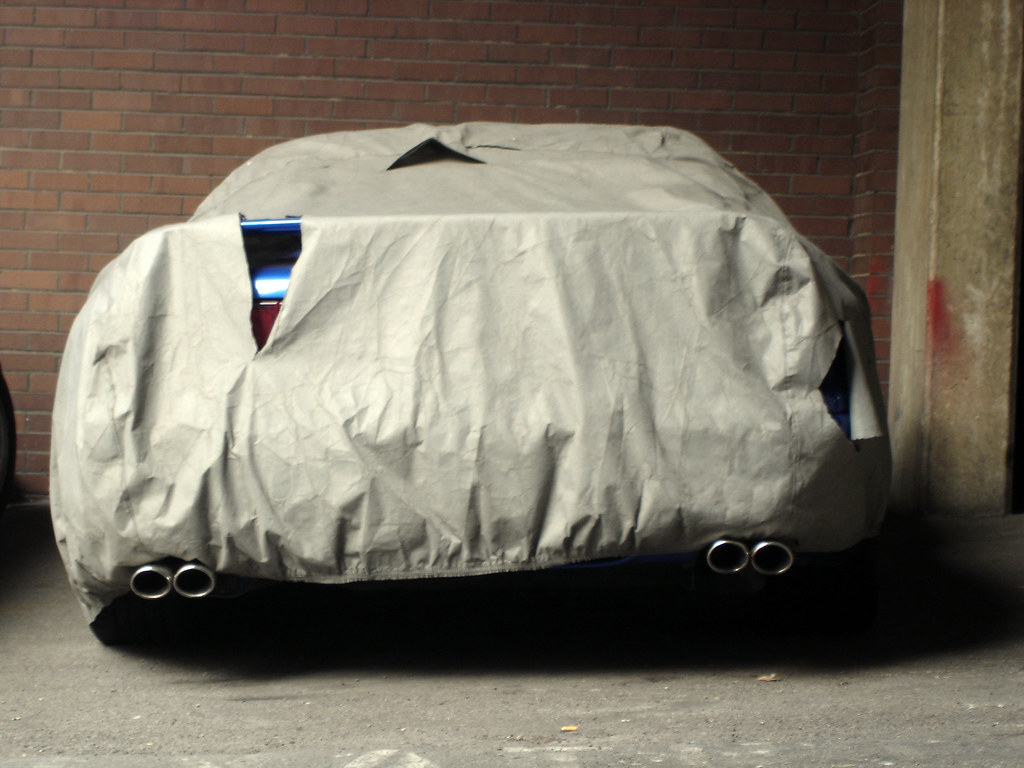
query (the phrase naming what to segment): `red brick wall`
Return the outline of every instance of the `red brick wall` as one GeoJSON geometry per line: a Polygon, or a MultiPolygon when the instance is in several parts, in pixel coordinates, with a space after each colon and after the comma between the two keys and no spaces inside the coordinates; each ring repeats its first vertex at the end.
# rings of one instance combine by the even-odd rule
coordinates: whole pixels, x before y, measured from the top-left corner
{"type": "Polygon", "coordinates": [[[878,313],[879,353],[887,358],[901,0],[725,0],[533,2],[454,0],[3,0],[0,13],[0,362],[15,399],[19,432],[18,476],[23,491],[46,492],[51,396],[65,335],[98,269],[145,229],[186,218],[212,186],[249,155],[284,139],[319,132],[422,121],[442,123],[481,120],[668,124],[695,131],[776,196],[795,224],[863,282],[878,313]]]}

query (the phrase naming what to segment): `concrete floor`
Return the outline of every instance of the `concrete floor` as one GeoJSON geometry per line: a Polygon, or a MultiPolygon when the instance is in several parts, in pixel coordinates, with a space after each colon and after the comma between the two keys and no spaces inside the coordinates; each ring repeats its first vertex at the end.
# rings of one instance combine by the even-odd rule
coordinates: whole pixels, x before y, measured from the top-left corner
{"type": "Polygon", "coordinates": [[[458,768],[487,765],[544,766],[900,766],[1019,767],[1024,756],[1024,516],[993,519],[890,520],[883,539],[883,601],[878,625],[866,635],[821,637],[765,628],[740,603],[721,605],[648,593],[607,597],[555,593],[533,602],[498,594],[391,599],[385,595],[352,615],[333,591],[264,596],[226,603],[215,631],[173,647],[109,649],[95,641],[65,582],[44,506],[11,507],[0,520],[0,768],[51,766],[257,768],[301,765],[346,768],[458,768]]]}

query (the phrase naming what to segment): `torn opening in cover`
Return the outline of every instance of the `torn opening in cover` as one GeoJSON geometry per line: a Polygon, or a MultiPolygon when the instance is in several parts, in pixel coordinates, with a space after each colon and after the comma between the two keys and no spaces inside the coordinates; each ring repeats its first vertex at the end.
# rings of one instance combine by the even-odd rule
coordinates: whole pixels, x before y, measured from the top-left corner
{"type": "Polygon", "coordinates": [[[393,170],[447,159],[470,163],[483,164],[483,161],[452,149],[434,138],[428,138],[403,154],[390,165],[387,170],[393,170]]]}

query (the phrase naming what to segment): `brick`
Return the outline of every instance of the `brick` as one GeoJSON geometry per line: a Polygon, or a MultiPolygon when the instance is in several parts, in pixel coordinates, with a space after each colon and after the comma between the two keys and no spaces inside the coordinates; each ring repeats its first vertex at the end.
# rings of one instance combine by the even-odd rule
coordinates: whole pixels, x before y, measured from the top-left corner
{"type": "Polygon", "coordinates": [[[509,104],[519,106],[544,106],[547,102],[547,91],[543,88],[516,86],[492,85],[487,87],[487,102],[491,104],[509,104]]]}
{"type": "MultiPolygon", "coordinates": [[[[493,67],[498,65],[477,64],[469,65],[450,63],[428,62],[394,62],[393,71],[395,77],[400,80],[428,81],[443,82],[458,80],[463,81],[480,81],[481,78],[471,76],[465,72],[465,67],[471,66],[478,70],[482,67],[493,67]]],[[[509,72],[514,71],[513,67],[508,67],[509,72]]]]}
{"type": "Polygon", "coordinates": [[[306,38],[306,51],[308,55],[329,57],[333,59],[339,57],[362,57],[366,55],[367,43],[366,39],[333,37],[325,38],[306,38]]]}
{"type": "MultiPolygon", "coordinates": [[[[235,32],[258,34],[290,33],[289,23],[303,17],[285,14],[279,15],[261,15],[251,7],[244,13],[216,13],[214,19],[214,28],[218,33],[235,32]]],[[[319,19],[319,27],[311,26],[305,29],[304,33],[322,34],[326,31],[332,29],[330,22],[324,19],[319,19]]]]}
{"type": "Polygon", "coordinates": [[[597,25],[607,25],[612,23],[614,16],[614,8],[607,5],[581,3],[572,3],[558,4],[550,6],[550,21],[558,23],[597,25]]]}
{"type": "MultiPolygon", "coordinates": [[[[176,176],[156,177],[152,179],[152,190],[154,194],[181,196],[181,195],[206,196],[211,190],[211,185],[209,179],[198,177],[176,176]]],[[[253,146],[260,146],[254,143],[253,146]]]]}
{"type": "MultiPolygon", "coordinates": [[[[34,312],[51,312],[78,313],[86,297],[80,294],[60,293],[29,293],[28,298],[28,308],[34,312]]],[[[32,371],[47,371],[56,370],[56,361],[53,355],[30,355],[28,360],[23,362],[30,367],[20,369],[32,371]]],[[[19,370],[16,366],[13,370],[19,370]]]]}
{"type": "Polygon", "coordinates": [[[156,28],[163,30],[209,31],[215,30],[216,14],[187,12],[170,10],[172,11],[157,11],[156,28]]]}
{"type": "Polygon", "coordinates": [[[260,115],[264,116],[273,114],[274,106],[273,100],[265,97],[247,96],[230,96],[224,95],[215,97],[213,112],[217,114],[260,115]]]}
{"type": "Polygon", "coordinates": [[[514,43],[519,42],[517,36],[517,25],[503,22],[464,22],[458,24],[456,38],[460,40],[495,43],[514,43]]]}
{"type": "Polygon", "coordinates": [[[242,77],[231,77],[221,74],[182,74],[181,91],[188,93],[213,94],[236,94],[242,91],[242,77]]]}
{"type": "Polygon", "coordinates": [[[701,42],[701,33],[699,28],[666,27],[668,28],[645,28],[641,30],[639,42],[646,47],[664,47],[674,49],[688,49],[698,47],[701,42]]]}
{"type": "Polygon", "coordinates": [[[851,190],[851,180],[847,177],[829,177],[818,175],[795,175],[792,180],[792,190],[794,194],[829,195],[849,195],[851,190]]]}
{"type": "Polygon", "coordinates": [[[336,102],[333,106],[334,118],[349,120],[386,120],[393,117],[394,105],[390,102],[363,100],[354,100],[343,102],[336,102]]]}
{"type": "MultiPolygon", "coordinates": [[[[605,68],[611,64],[612,56],[612,49],[601,47],[583,47],[579,46],[550,48],[546,47],[535,48],[531,46],[515,46],[522,49],[537,51],[543,51],[546,57],[550,57],[550,64],[555,65],[566,65],[605,68]]],[[[538,57],[540,62],[546,59],[538,57]]]]}
{"type": "Polygon", "coordinates": [[[822,52],[826,50],[827,36],[816,32],[786,32],[771,30],[764,32],[763,50],[778,50],[790,52],[822,52]]]}
{"type": "Polygon", "coordinates": [[[212,138],[199,135],[155,135],[153,139],[153,151],[158,152],[178,154],[206,155],[210,154],[212,147],[212,138]]]}
{"type": "Polygon", "coordinates": [[[60,88],[81,89],[90,91],[101,90],[117,90],[121,84],[118,71],[80,70],[64,70],[59,73],[59,84],[60,88]]]}
{"type": "Polygon", "coordinates": [[[115,212],[121,210],[121,199],[119,195],[108,193],[102,194],[86,192],[64,192],[61,196],[61,210],[88,212],[115,212]]]}
{"type": "MultiPolygon", "coordinates": [[[[58,243],[57,235],[53,233],[16,231],[12,232],[5,232],[3,236],[3,246],[7,250],[30,252],[56,250],[58,243]]],[[[1,273],[11,270],[2,270],[1,273]]]]}
{"type": "Polygon", "coordinates": [[[738,111],[771,112],[779,113],[792,111],[794,98],[791,94],[781,93],[747,92],[735,93],[733,100],[733,107],[738,111]]]}
{"type": "Polygon", "coordinates": [[[655,26],[665,26],[673,24],[676,13],[675,9],[671,7],[662,7],[641,4],[633,6],[627,6],[619,5],[615,7],[613,17],[613,25],[632,25],[644,27],[655,26]]]}
{"type": "Polygon", "coordinates": [[[547,3],[499,2],[491,4],[491,18],[496,20],[526,22],[547,22],[552,20],[552,7],[547,3]]]}
{"type": "Polygon", "coordinates": [[[751,28],[763,30],[771,29],[776,30],[795,30],[797,22],[797,15],[794,11],[778,10],[741,10],[736,10],[735,25],[740,28],[751,28]]]}
{"type": "Polygon", "coordinates": [[[262,138],[236,137],[213,137],[213,154],[222,157],[231,157],[248,158],[267,148],[268,144],[267,140],[262,138]]]}
{"type": "Polygon", "coordinates": [[[181,32],[174,32],[155,29],[155,22],[152,28],[137,30],[129,30],[125,32],[125,43],[124,48],[130,50],[144,50],[154,52],[155,57],[159,57],[161,54],[182,51],[184,47],[185,35],[181,32]]]}
{"type": "Polygon", "coordinates": [[[594,88],[554,88],[549,91],[549,101],[551,107],[590,107],[595,108],[608,106],[609,97],[607,90],[594,88]]]}
{"type": "Polygon", "coordinates": [[[33,272],[21,270],[2,270],[0,274],[0,289],[13,289],[29,291],[56,291],[58,284],[58,274],[53,272],[33,272]]]}
{"type": "Polygon", "coordinates": [[[456,105],[456,122],[467,122],[478,121],[487,122],[514,122],[516,117],[516,111],[514,107],[508,106],[486,105],[456,105]]]}
{"type": "Polygon", "coordinates": [[[12,169],[52,170],[61,166],[62,156],[55,152],[17,149],[4,149],[0,155],[5,168],[12,169]]]}
{"type": "Polygon", "coordinates": [[[362,81],[352,80],[331,79],[329,80],[311,81],[304,83],[303,93],[307,98],[322,99],[344,99],[361,98],[365,93],[362,81]]]}
{"type": "Polygon", "coordinates": [[[534,24],[524,23],[518,25],[516,41],[524,43],[536,43],[552,45],[563,45],[575,43],[577,39],[577,29],[573,26],[569,26],[553,24],[534,24]]]}
{"type": "Polygon", "coordinates": [[[585,46],[600,46],[604,45],[621,46],[637,45],[640,40],[639,28],[633,27],[615,27],[581,26],[578,32],[577,44],[585,46]]]}
{"type": "Polygon", "coordinates": [[[154,100],[155,109],[155,94],[162,92],[168,93],[179,91],[181,76],[176,73],[134,72],[124,72],[121,77],[122,87],[129,91],[143,91],[150,92],[154,100]]]}
{"type": "Polygon", "coordinates": [[[15,47],[61,47],[64,43],[64,28],[20,27],[9,27],[4,30],[4,45],[15,47]]]}
{"type": "Polygon", "coordinates": [[[31,51],[32,67],[59,70],[88,70],[92,65],[92,51],[86,50],[70,50],[66,48],[36,48],[31,51]]]}
{"type": "Polygon", "coordinates": [[[122,204],[122,210],[127,213],[145,213],[171,215],[179,215],[183,212],[181,200],[175,197],[152,195],[131,195],[124,198],[122,204]]]}
{"type": "Polygon", "coordinates": [[[630,89],[624,90],[614,89],[609,92],[609,106],[613,109],[667,109],[670,102],[669,93],[662,91],[645,91],[630,89]]]}
{"type": "Polygon", "coordinates": [[[577,71],[573,68],[552,66],[520,65],[515,68],[515,83],[525,85],[573,85],[577,80],[577,71]]]}
{"type": "Polygon", "coordinates": [[[94,27],[96,19],[96,11],[92,9],[56,8],[38,7],[36,11],[33,23],[40,26],[54,26],[67,28],[74,27],[94,27]]]}
{"type": "Polygon", "coordinates": [[[367,82],[364,87],[364,94],[368,99],[403,101],[422,101],[425,97],[425,87],[422,83],[418,83],[378,81],[379,82],[367,82]]]}
{"type": "Polygon", "coordinates": [[[405,18],[423,18],[429,15],[430,9],[430,3],[426,0],[369,0],[367,11],[368,16],[386,17],[391,16],[405,18]]]}
{"type": "Polygon", "coordinates": [[[29,107],[31,104],[33,93],[28,89],[10,89],[0,90],[0,108],[29,107]]]}
{"type": "Polygon", "coordinates": [[[116,131],[121,129],[121,114],[111,112],[80,112],[68,111],[61,115],[60,128],[67,130],[106,131],[116,131]]]}
{"type": "Polygon", "coordinates": [[[95,22],[97,27],[130,30],[149,30],[156,28],[156,15],[155,11],[114,9],[97,9],[95,22]]]}
{"type": "Polygon", "coordinates": [[[218,117],[201,115],[185,116],[183,122],[184,132],[193,135],[223,135],[236,136],[243,132],[244,118],[234,116],[226,117],[218,117]]]}
{"type": "Polygon", "coordinates": [[[276,59],[275,73],[290,78],[315,78],[332,77],[334,68],[334,62],[330,60],[304,57],[284,57],[276,59]]]}
{"type": "Polygon", "coordinates": [[[98,192],[144,193],[151,190],[152,180],[150,176],[123,174],[94,174],[91,178],[91,191],[98,192]]]}
{"type": "MultiPolygon", "coordinates": [[[[313,95],[306,90],[308,85],[330,81],[304,80],[298,77],[286,77],[282,76],[268,77],[254,77],[244,77],[241,92],[246,95],[254,96],[295,97],[305,94],[313,95]]],[[[309,90],[315,90],[315,85],[309,90]]]]}
{"type": "Polygon", "coordinates": [[[183,48],[187,51],[196,51],[210,53],[240,53],[246,50],[245,35],[226,34],[220,31],[207,33],[189,33],[185,35],[183,48]]]}
{"type": "Polygon", "coordinates": [[[617,48],[612,51],[612,65],[618,67],[641,68],[654,68],[671,66],[673,59],[673,51],[666,49],[634,48],[617,48]]]}
{"type": "Polygon", "coordinates": [[[124,33],[118,30],[86,29],[67,29],[64,33],[64,45],[73,48],[106,49],[118,49],[124,47],[124,33]]]}
{"type": "Polygon", "coordinates": [[[456,108],[454,103],[396,103],[394,110],[394,117],[403,122],[413,123],[420,122],[441,124],[455,122],[456,108]]]}
{"type": "Polygon", "coordinates": [[[759,72],[780,71],[791,71],[797,68],[797,57],[795,53],[785,52],[743,51],[736,51],[734,55],[734,66],[739,70],[751,70],[759,72]]]}
{"type": "Polygon", "coordinates": [[[33,62],[33,51],[28,49],[0,48],[0,66],[10,68],[26,68],[31,66],[33,62]]]}
{"type": "Polygon", "coordinates": [[[397,27],[395,21],[391,19],[379,19],[346,17],[337,20],[337,34],[344,37],[365,38],[371,40],[377,40],[395,37],[397,27]]]}
{"type": "MultiPolygon", "coordinates": [[[[40,331],[57,331],[59,319],[51,315],[30,314],[22,312],[13,312],[3,307],[10,295],[5,293],[0,299],[0,327],[9,330],[40,331]]],[[[3,375],[8,379],[6,370],[3,375]]]]}
{"type": "Polygon", "coordinates": [[[606,68],[597,69],[583,68],[578,70],[576,74],[578,82],[581,87],[614,87],[623,88],[636,86],[636,74],[629,70],[606,68]]]}
{"type": "Polygon", "coordinates": [[[84,191],[88,189],[89,181],[89,175],[70,172],[44,172],[38,171],[33,174],[33,187],[38,190],[65,191],[71,190],[78,191],[84,191]]]}
{"type": "Polygon", "coordinates": [[[731,29],[736,26],[735,11],[731,10],[714,8],[709,9],[691,8],[680,8],[677,23],[680,27],[688,27],[696,29],[706,29],[718,27],[725,29],[731,29]]]}
{"type": "Polygon", "coordinates": [[[307,9],[308,14],[317,14],[331,16],[366,16],[368,8],[368,0],[308,0],[307,9]]]}
{"type": "Polygon", "coordinates": [[[165,70],[186,73],[194,72],[203,73],[208,73],[213,70],[215,59],[214,55],[209,53],[185,52],[180,51],[170,52],[157,51],[154,55],[153,66],[156,70],[165,70]]]}
{"type": "Polygon", "coordinates": [[[431,5],[431,16],[436,18],[468,20],[473,19],[481,20],[490,18],[492,3],[488,1],[468,0],[435,0],[431,5]]]}
{"type": "Polygon", "coordinates": [[[92,107],[101,111],[149,111],[152,107],[152,94],[143,92],[134,92],[126,91],[97,91],[92,94],[92,107]]]}
{"type": "Polygon", "coordinates": [[[331,117],[333,112],[333,106],[331,102],[321,99],[297,99],[277,99],[273,101],[274,115],[280,117],[318,119],[327,119],[331,117]]]}
{"type": "Polygon", "coordinates": [[[429,47],[427,42],[423,41],[393,40],[370,40],[368,48],[368,56],[377,59],[390,59],[410,61],[420,61],[427,58],[429,47]]]}
{"type": "Polygon", "coordinates": [[[689,50],[681,49],[674,52],[673,62],[676,67],[705,71],[723,70],[725,74],[732,74],[735,70],[735,52],[728,50],[715,51],[711,50],[689,50]]]}
{"type": "Polygon", "coordinates": [[[0,189],[0,208],[5,209],[48,211],[58,209],[59,199],[57,193],[50,191],[14,190],[0,189]]]}
{"type": "Polygon", "coordinates": [[[640,88],[663,89],[671,90],[673,99],[679,98],[684,99],[709,92],[697,90],[699,76],[696,71],[678,68],[667,68],[665,69],[643,70],[635,73],[635,86],[640,88]]]}
{"type": "Polygon", "coordinates": [[[260,36],[252,35],[245,35],[245,49],[247,53],[277,56],[302,56],[305,51],[305,44],[301,37],[275,35],[260,36]]]}
{"type": "MultiPolygon", "coordinates": [[[[380,78],[397,77],[401,79],[415,79],[412,74],[420,72],[420,67],[415,64],[407,64],[356,58],[356,59],[341,58],[335,61],[335,76],[346,78],[380,78]]],[[[449,65],[448,68],[454,76],[454,67],[449,65]]],[[[421,79],[434,79],[428,76],[421,79]]],[[[436,69],[439,65],[431,65],[436,69]]]]}
{"type": "Polygon", "coordinates": [[[29,185],[29,175],[27,171],[21,170],[5,170],[0,167],[0,188],[13,189],[27,189],[29,185]]]}
{"type": "Polygon", "coordinates": [[[125,114],[124,119],[124,130],[129,132],[150,133],[158,133],[177,132],[181,130],[183,125],[183,119],[181,115],[173,114],[148,113],[146,114],[125,114]]]}
{"type": "Polygon", "coordinates": [[[28,69],[13,69],[7,68],[0,72],[0,86],[7,88],[56,88],[60,83],[60,73],[56,71],[28,69]]]}
{"type": "Polygon", "coordinates": [[[760,50],[763,44],[764,34],[761,30],[705,29],[702,34],[702,45],[708,48],[733,50],[760,50]]]}
{"type": "Polygon", "coordinates": [[[858,15],[854,13],[822,12],[808,12],[800,10],[797,14],[797,29],[802,30],[823,31],[833,33],[853,33],[857,31],[858,25],[858,15]]]}
{"type": "Polygon", "coordinates": [[[131,69],[148,70],[153,68],[154,54],[148,51],[95,51],[93,55],[93,66],[98,69],[108,69],[127,70],[131,69]]]}
{"type": "Polygon", "coordinates": [[[60,212],[53,213],[33,212],[26,215],[26,228],[36,233],[47,232],[73,232],[82,231],[85,227],[86,219],[85,215],[60,212]]]}
{"type": "Polygon", "coordinates": [[[427,84],[426,98],[431,102],[446,101],[468,103],[482,103],[485,99],[487,86],[481,85],[473,85],[441,83],[437,84],[427,84]]]}
{"type": "Polygon", "coordinates": [[[702,71],[699,76],[700,88],[710,90],[743,91],[754,91],[759,90],[761,82],[761,76],[756,73],[721,71],[702,71]]]}

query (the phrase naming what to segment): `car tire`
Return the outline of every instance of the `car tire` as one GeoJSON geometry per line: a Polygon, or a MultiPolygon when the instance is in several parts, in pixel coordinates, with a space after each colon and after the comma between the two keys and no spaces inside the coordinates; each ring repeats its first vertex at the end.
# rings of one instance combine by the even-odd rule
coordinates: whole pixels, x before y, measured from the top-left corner
{"type": "Polygon", "coordinates": [[[9,499],[13,488],[14,470],[16,454],[16,432],[13,406],[9,390],[0,373],[0,512],[9,499]]]}
{"type": "Polygon", "coordinates": [[[874,625],[878,612],[878,574],[876,541],[865,541],[850,550],[820,562],[797,564],[790,572],[772,581],[768,595],[771,608],[781,629],[802,634],[853,634],[867,631],[874,625]]]}
{"type": "Polygon", "coordinates": [[[180,642],[186,635],[190,624],[188,607],[183,599],[173,594],[158,600],[147,600],[128,593],[116,599],[110,604],[104,607],[90,624],[90,630],[106,646],[131,645],[148,645],[180,642]]]}

